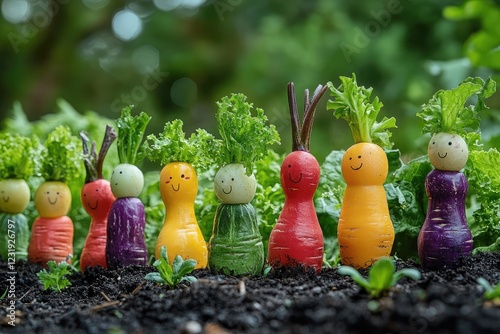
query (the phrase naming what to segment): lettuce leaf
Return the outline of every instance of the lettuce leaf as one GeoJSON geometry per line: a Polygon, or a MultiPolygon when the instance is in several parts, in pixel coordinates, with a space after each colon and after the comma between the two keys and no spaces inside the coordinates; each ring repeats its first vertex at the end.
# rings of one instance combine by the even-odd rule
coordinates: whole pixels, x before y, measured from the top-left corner
{"type": "Polygon", "coordinates": [[[0,156],[0,179],[7,179],[11,178],[28,180],[32,176],[36,175],[40,167],[40,152],[42,148],[37,136],[26,137],[18,134],[4,133],[0,133],[0,147],[2,148],[2,152],[0,156]]]}
{"type": "Polygon", "coordinates": [[[422,110],[416,114],[425,122],[421,133],[426,133],[433,134],[441,132],[455,133],[464,137],[467,143],[472,143],[477,139],[476,137],[467,139],[467,133],[478,133],[480,128],[479,112],[487,108],[483,100],[489,97],[496,91],[496,82],[490,78],[485,81],[478,77],[474,78],[468,78],[461,82],[456,88],[449,90],[440,90],[434,94],[430,101],[422,106],[422,110]],[[477,101],[476,105],[464,106],[472,96],[477,96],[477,101]]]}
{"type": "Polygon", "coordinates": [[[166,123],[163,132],[157,138],[154,134],[147,137],[148,144],[147,149],[147,155],[150,160],[155,161],[160,161],[163,166],[171,162],[186,162],[191,164],[196,169],[207,169],[213,164],[215,158],[220,151],[222,144],[220,140],[216,140],[213,135],[202,129],[198,129],[187,139],[183,129],[183,122],[179,119],[166,123]]]}
{"type": "Polygon", "coordinates": [[[129,106],[122,109],[120,117],[118,118],[116,122],[118,130],[117,145],[119,159],[120,163],[137,164],[143,160],[146,150],[145,145],[140,145],[144,136],[145,130],[151,118],[150,116],[143,112],[136,116],[132,116],[131,113],[133,106],[129,106]]]}
{"type": "Polygon", "coordinates": [[[340,79],[342,83],[337,90],[329,81],[327,84],[330,89],[331,95],[334,99],[327,102],[327,110],[334,110],[333,114],[337,119],[341,118],[347,121],[351,130],[355,143],[364,142],[374,143],[384,148],[391,148],[392,144],[390,141],[391,134],[389,128],[396,128],[396,119],[393,117],[390,118],[384,117],[381,122],[377,122],[376,119],[383,105],[377,97],[371,98],[373,88],[358,87],[355,74],[353,74],[352,78],[341,76],[340,79]]]}
{"type": "Polygon", "coordinates": [[[264,157],[268,151],[270,145],[276,144],[280,144],[280,137],[274,125],[267,125],[268,118],[260,107],[255,109],[255,116],[252,116],[252,112],[253,104],[246,102],[247,98],[244,94],[233,94],[228,97],[224,97],[217,103],[218,109],[216,113],[216,118],[218,122],[218,129],[224,145],[218,155],[219,160],[219,164],[241,163],[245,166],[248,176],[252,173],[256,162],[264,157]]]}
{"type": "Polygon", "coordinates": [[[44,144],[44,148],[42,152],[41,169],[41,176],[47,181],[56,181],[67,182],[70,180],[77,179],[81,174],[83,166],[82,144],[79,138],[73,135],[68,127],[64,126],[57,126],[53,131],[49,133],[44,144]]]}

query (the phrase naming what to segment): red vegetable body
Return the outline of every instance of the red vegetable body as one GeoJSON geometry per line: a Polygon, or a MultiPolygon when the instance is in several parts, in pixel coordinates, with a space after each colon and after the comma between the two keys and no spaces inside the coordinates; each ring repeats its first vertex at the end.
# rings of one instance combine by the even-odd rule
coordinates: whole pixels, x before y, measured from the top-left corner
{"type": "Polygon", "coordinates": [[[107,221],[109,212],[115,200],[115,198],[111,190],[109,181],[102,179],[85,184],[82,189],[81,196],[82,203],[85,210],[92,218],[90,225],[88,234],[82,252],[80,259],[80,266],[82,271],[91,266],[98,266],[107,267],[106,260],[107,221]]]}
{"type": "Polygon", "coordinates": [[[473,247],[473,242],[472,235],[466,220],[465,202],[468,185],[465,175],[461,172],[443,171],[435,169],[429,173],[426,179],[426,188],[428,199],[428,209],[426,218],[418,238],[418,253],[423,267],[431,269],[437,269],[446,265],[450,266],[456,263],[460,257],[467,256],[471,254],[473,247]]]}
{"type": "Polygon", "coordinates": [[[130,265],[147,265],[148,261],[148,255],[144,237],[145,219],[144,207],[140,199],[133,197],[127,197],[123,198],[118,198],[113,204],[108,216],[106,252],[107,265],[110,269],[121,265],[125,266],[130,265]]]}
{"type": "Polygon", "coordinates": [[[320,177],[320,167],[314,156],[304,151],[293,151],[283,160],[280,178],[285,195],[285,201],[283,209],[270,235],[268,253],[268,259],[271,266],[295,266],[299,265],[314,268],[318,273],[321,269],[322,265],[324,244],[322,231],[318,221],[313,201],[313,197],[318,185],[320,177]]]}
{"type": "Polygon", "coordinates": [[[54,218],[47,218],[39,217],[33,222],[31,236],[28,248],[28,260],[31,262],[46,266],[47,262],[52,260],[58,263],[67,260],[68,255],[73,255],[73,239],[74,229],[72,220],[67,215],[54,218]]]}

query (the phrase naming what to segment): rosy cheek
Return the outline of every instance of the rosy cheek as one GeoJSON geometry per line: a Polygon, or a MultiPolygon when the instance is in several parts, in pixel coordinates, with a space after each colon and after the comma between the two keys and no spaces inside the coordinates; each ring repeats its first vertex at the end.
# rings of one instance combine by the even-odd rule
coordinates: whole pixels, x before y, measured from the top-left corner
{"type": "Polygon", "coordinates": [[[191,178],[189,177],[185,177],[185,180],[189,180],[191,178]]]}
{"type": "Polygon", "coordinates": [[[170,181],[167,181],[164,183],[169,184],[170,181]]]}

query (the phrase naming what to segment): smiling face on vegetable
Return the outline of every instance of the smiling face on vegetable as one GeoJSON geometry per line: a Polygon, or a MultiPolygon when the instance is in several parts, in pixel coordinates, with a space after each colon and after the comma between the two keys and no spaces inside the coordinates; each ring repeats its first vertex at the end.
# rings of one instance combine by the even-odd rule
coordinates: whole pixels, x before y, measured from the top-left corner
{"type": "Polygon", "coordinates": [[[19,179],[8,179],[0,181],[0,212],[15,214],[23,212],[26,208],[29,202],[30,198],[30,190],[25,180],[19,179]]]}
{"type": "Polygon", "coordinates": [[[82,189],[81,196],[82,205],[88,214],[95,218],[106,218],[110,209],[112,205],[115,200],[115,198],[111,190],[110,183],[109,181],[103,179],[99,179],[90,183],[85,184],[82,189]]]}
{"type": "Polygon", "coordinates": [[[307,152],[301,151],[294,151],[287,155],[282,164],[280,171],[280,180],[286,195],[292,195],[297,194],[301,196],[309,197],[313,196],[318,186],[320,175],[320,167],[314,156],[307,152]]]}
{"type": "Polygon", "coordinates": [[[386,154],[382,148],[375,144],[362,142],[351,146],[345,153],[342,162],[342,174],[347,184],[352,185],[382,185],[387,177],[388,169],[388,163],[386,154]]]}
{"type": "Polygon", "coordinates": [[[138,197],[142,190],[144,185],[144,179],[142,171],[138,167],[134,165],[128,164],[121,164],[116,166],[112,173],[110,180],[111,185],[111,189],[116,198],[134,197],[138,197]]]}
{"type": "Polygon", "coordinates": [[[198,189],[198,181],[196,173],[192,165],[182,162],[174,162],[166,165],[162,170],[160,174],[160,192],[163,200],[168,206],[168,203],[177,203],[185,200],[191,203],[195,201],[198,189]]]}
{"type": "Polygon", "coordinates": [[[55,218],[65,216],[69,211],[71,204],[71,193],[69,188],[65,183],[56,181],[49,181],[41,184],[35,192],[34,201],[36,209],[40,215],[40,217],[47,218],[55,218]]]}
{"type": "Polygon", "coordinates": [[[222,203],[229,204],[243,204],[250,203],[256,192],[256,181],[253,174],[247,176],[245,167],[241,164],[229,164],[222,167],[217,173],[214,180],[215,191],[218,198],[220,199],[222,203]]]}
{"type": "Polygon", "coordinates": [[[466,164],[468,157],[468,148],[464,139],[460,135],[442,132],[433,135],[429,143],[428,150],[428,154],[430,162],[436,169],[446,171],[460,171],[466,164]]]}

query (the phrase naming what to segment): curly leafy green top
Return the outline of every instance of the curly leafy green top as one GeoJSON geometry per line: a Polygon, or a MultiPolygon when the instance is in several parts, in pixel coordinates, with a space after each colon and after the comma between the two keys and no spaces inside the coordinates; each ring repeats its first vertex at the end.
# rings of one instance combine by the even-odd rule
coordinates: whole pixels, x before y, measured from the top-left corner
{"type": "Polygon", "coordinates": [[[330,81],[327,85],[330,89],[331,95],[334,99],[328,101],[327,108],[329,110],[334,109],[333,115],[337,118],[343,118],[348,122],[354,139],[356,143],[363,142],[368,142],[377,144],[382,147],[389,148],[392,146],[390,139],[391,134],[387,129],[396,127],[396,121],[394,117],[389,118],[384,117],[380,123],[375,120],[383,105],[376,96],[371,102],[371,95],[374,88],[367,88],[357,85],[355,73],[352,78],[341,76],[340,79],[342,83],[337,90],[330,81]]]}
{"type": "Polygon", "coordinates": [[[80,175],[82,167],[82,147],[79,138],[71,134],[71,132],[69,128],[65,126],[58,126],[51,132],[49,134],[45,142],[44,149],[42,152],[41,175],[47,181],[59,181],[66,182],[71,179],[78,178],[80,175]]]}
{"type": "Polygon", "coordinates": [[[154,135],[149,135],[146,139],[150,142],[147,148],[147,155],[150,160],[155,161],[159,160],[164,165],[173,162],[186,162],[191,164],[196,169],[200,168],[205,169],[214,163],[214,156],[218,154],[219,148],[221,145],[220,141],[216,140],[214,136],[202,129],[198,129],[187,139],[182,128],[184,123],[180,120],[165,123],[164,131],[157,137],[154,135]]]}
{"type": "Polygon", "coordinates": [[[496,90],[496,84],[494,80],[490,79],[483,81],[480,77],[468,78],[461,82],[456,88],[449,90],[440,90],[434,94],[430,101],[422,106],[422,110],[416,114],[425,122],[422,132],[433,134],[440,132],[454,133],[462,136],[470,132],[479,132],[480,121],[478,112],[487,108],[484,103],[484,99],[490,97],[496,90]],[[465,106],[466,102],[475,94],[478,99],[476,105],[465,106]]]}
{"type": "Polygon", "coordinates": [[[228,97],[224,97],[217,103],[218,109],[216,116],[218,123],[218,129],[223,142],[221,150],[218,153],[219,162],[222,164],[239,163],[243,164],[248,175],[252,173],[255,162],[261,159],[266,155],[270,145],[280,142],[280,137],[274,125],[266,125],[268,119],[261,108],[255,108],[255,116],[252,115],[253,104],[246,102],[247,98],[244,94],[232,94],[228,97]]]}
{"type": "Polygon", "coordinates": [[[145,112],[141,112],[138,116],[132,116],[131,113],[133,106],[129,106],[122,109],[120,117],[116,122],[118,130],[117,145],[118,154],[120,163],[136,164],[141,162],[144,157],[146,148],[145,145],[140,145],[144,136],[145,130],[151,118],[145,112]]]}
{"type": "Polygon", "coordinates": [[[42,148],[37,137],[25,137],[17,134],[3,133],[0,136],[0,145],[2,152],[0,155],[0,179],[8,179],[12,178],[17,179],[22,179],[26,180],[37,173],[40,166],[40,151],[42,148]]]}

